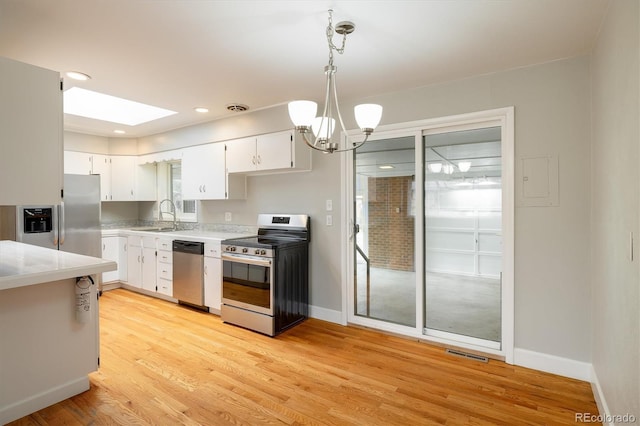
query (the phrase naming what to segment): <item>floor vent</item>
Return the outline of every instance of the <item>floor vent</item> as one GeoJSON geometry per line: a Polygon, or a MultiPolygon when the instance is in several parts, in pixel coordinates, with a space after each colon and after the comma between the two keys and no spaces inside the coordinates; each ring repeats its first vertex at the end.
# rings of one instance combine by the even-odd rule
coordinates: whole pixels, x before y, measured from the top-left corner
{"type": "Polygon", "coordinates": [[[456,350],[450,349],[446,349],[445,352],[449,354],[461,357],[478,361],[486,363],[488,362],[488,358],[483,356],[467,353],[456,350]]]}

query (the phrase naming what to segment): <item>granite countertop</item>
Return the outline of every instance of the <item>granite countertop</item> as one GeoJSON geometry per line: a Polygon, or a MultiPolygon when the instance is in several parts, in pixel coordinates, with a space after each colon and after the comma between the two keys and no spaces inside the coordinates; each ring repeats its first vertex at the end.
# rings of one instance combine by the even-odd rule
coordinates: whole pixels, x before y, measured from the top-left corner
{"type": "Polygon", "coordinates": [[[116,262],[82,255],[35,246],[18,242],[5,240],[0,242],[0,290],[4,290],[14,288],[44,283],[87,275],[91,275],[116,270],[117,266],[116,262]]]}
{"type": "Polygon", "coordinates": [[[111,229],[102,231],[102,235],[118,235],[124,233],[131,235],[147,236],[157,238],[184,239],[192,241],[203,242],[219,241],[227,239],[249,237],[257,234],[254,232],[237,232],[221,231],[199,230],[183,230],[156,232],[149,230],[153,227],[144,227],[140,228],[111,229]]]}

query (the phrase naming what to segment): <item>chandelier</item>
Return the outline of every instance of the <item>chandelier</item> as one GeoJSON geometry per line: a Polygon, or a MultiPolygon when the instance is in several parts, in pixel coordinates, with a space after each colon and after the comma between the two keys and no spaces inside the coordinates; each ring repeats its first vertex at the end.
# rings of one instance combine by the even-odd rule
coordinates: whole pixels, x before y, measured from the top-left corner
{"type": "Polygon", "coordinates": [[[312,148],[327,153],[347,151],[356,149],[365,143],[380,121],[382,114],[382,106],[375,104],[362,104],[355,106],[354,111],[356,121],[365,137],[361,142],[354,143],[348,138],[346,129],[339,109],[336,84],[336,75],[337,67],[333,65],[334,51],[343,54],[347,35],[355,31],[355,23],[347,21],[338,22],[334,27],[332,21],[332,14],[333,10],[329,9],[328,25],[326,29],[326,34],[329,50],[329,63],[324,69],[326,77],[326,87],[324,108],[321,116],[317,116],[317,106],[316,102],[305,100],[292,101],[288,105],[289,115],[296,129],[303,137],[306,144],[312,148]],[[342,146],[338,140],[332,139],[336,124],[336,118],[339,123],[342,131],[347,139],[342,146]],[[342,42],[339,48],[333,42],[334,33],[342,35],[342,42]],[[309,138],[309,133],[313,133],[314,138],[309,138]]]}

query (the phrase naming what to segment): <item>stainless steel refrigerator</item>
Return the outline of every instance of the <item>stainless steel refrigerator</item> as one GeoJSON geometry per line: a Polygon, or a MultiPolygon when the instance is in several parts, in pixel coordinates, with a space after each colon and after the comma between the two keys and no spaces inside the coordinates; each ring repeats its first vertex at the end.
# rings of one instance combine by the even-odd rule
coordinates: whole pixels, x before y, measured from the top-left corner
{"type": "Polygon", "coordinates": [[[20,206],[16,207],[16,240],[25,243],[80,254],[102,258],[100,219],[101,210],[100,181],[100,175],[78,175],[64,174],[63,201],[58,205],[20,206]]]}

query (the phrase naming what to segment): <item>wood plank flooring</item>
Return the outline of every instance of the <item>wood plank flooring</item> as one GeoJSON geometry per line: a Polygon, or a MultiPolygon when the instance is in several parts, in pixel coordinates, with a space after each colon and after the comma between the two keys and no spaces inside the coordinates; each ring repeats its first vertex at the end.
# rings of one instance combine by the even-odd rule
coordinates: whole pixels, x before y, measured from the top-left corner
{"type": "Polygon", "coordinates": [[[491,360],[487,364],[446,354],[442,348],[369,330],[342,326],[311,319],[275,338],[270,338],[221,322],[220,317],[119,289],[105,293],[101,299],[101,369],[91,375],[91,390],[16,421],[12,425],[253,425],[265,424],[312,425],[477,425],[492,424],[515,425],[552,425],[575,424],[575,413],[598,414],[589,383],[526,369],[491,360]]]}

